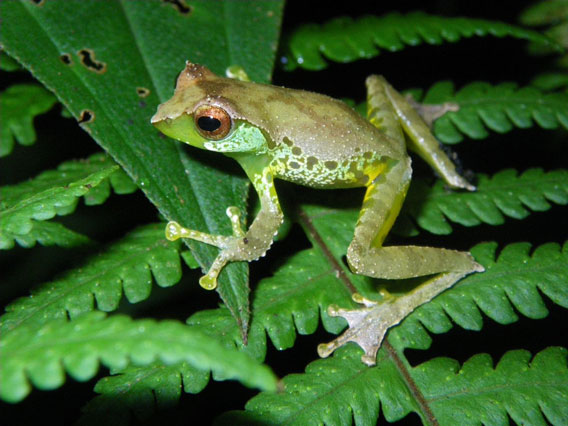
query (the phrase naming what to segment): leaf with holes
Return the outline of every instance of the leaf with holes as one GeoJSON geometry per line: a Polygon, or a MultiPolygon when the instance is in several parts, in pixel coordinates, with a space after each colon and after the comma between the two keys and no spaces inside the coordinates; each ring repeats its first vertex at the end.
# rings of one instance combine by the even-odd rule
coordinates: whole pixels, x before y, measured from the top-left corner
{"type": "MultiPolygon", "coordinates": [[[[163,139],[150,124],[150,119],[159,103],[172,96],[174,80],[187,59],[206,65],[220,75],[230,65],[242,65],[253,80],[267,82],[272,69],[283,1],[257,1],[254,7],[242,2],[193,1],[190,8],[181,7],[180,2],[155,1],[55,2],[0,2],[0,13],[3,23],[0,42],[7,53],[16,59],[58,97],[87,132],[122,166],[166,218],[175,220],[186,226],[215,234],[230,234],[231,226],[225,212],[226,206],[235,205],[245,212],[246,179],[225,173],[227,166],[215,167],[195,159],[194,150],[190,155],[173,141],[163,139]]],[[[249,318],[247,264],[233,262],[221,274],[218,290],[246,335],[249,318]]],[[[207,269],[217,253],[215,248],[190,241],[191,249],[202,268],[207,269]]]]}

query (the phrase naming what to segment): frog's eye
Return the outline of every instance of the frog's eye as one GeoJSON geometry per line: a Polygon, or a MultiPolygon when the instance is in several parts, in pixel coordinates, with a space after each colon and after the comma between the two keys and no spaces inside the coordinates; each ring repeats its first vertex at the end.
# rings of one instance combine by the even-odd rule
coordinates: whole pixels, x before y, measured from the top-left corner
{"type": "Polygon", "coordinates": [[[208,139],[217,140],[222,139],[228,135],[232,126],[232,121],[230,116],[224,109],[214,106],[203,106],[198,108],[194,115],[194,119],[197,129],[202,136],[208,139]]]}

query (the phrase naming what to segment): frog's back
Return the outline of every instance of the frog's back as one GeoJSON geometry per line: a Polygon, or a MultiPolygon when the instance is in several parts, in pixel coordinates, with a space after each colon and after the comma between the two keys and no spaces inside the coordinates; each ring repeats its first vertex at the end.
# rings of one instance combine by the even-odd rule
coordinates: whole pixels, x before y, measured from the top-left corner
{"type": "MultiPolygon", "coordinates": [[[[327,182],[338,181],[337,170],[356,170],[359,176],[364,169],[375,167],[378,161],[384,162],[389,159],[401,159],[406,155],[404,146],[388,137],[344,103],[322,94],[224,78],[215,75],[205,67],[189,63],[178,79],[175,95],[171,102],[172,112],[178,115],[182,112],[192,113],[197,106],[203,103],[212,103],[224,107],[233,119],[246,121],[263,130],[267,136],[268,145],[276,161],[277,174],[283,178],[314,186],[327,186],[327,183],[304,182],[294,176],[307,171],[313,176],[319,175],[327,182]],[[193,110],[183,111],[178,105],[185,105],[193,110]],[[329,174],[328,178],[323,177],[325,173],[329,174]]],[[[346,182],[344,186],[360,186],[376,173],[364,173],[369,175],[352,183],[346,182]]],[[[176,118],[164,109],[163,114],[170,118],[176,118]]]]}

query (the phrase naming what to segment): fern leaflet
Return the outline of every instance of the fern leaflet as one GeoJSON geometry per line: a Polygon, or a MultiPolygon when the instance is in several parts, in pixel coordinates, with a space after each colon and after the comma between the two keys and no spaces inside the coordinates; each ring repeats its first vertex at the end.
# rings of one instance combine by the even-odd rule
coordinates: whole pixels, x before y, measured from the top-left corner
{"type": "Polygon", "coordinates": [[[434,122],[434,132],[437,138],[446,143],[456,143],[463,140],[463,134],[474,139],[482,139],[488,136],[487,128],[500,133],[509,132],[513,127],[526,128],[531,127],[535,121],[541,127],[547,129],[555,129],[561,126],[568,130],[568,93],[546,93],[539,89],[529,86],[520,88],[514,83],[504,83],[493,86],[485,82],[477,82],[469,84],[456,92],[451,82],[445,81],[434,84],[421,101],[426,104],[440,104],[451,101],[459,106],[459,110],[448,112],[434,122]]]}
{"type": "MultiPolygon", "coordinates": [[[[568,170],[557,170],[545,172],[541,169],[530,169],[519,175],[516,170],[506,169],[490,177],[483,174],[477,175],[477,191],[468,193],[447,191],[443,181],[439,180],[431,188],[422,180],[417,179],[412,182],[407,199],[404,206],[402,219],[409,214],[421,228],[436,234],[450,234],[453,230],[448,220],[466,226],[474,226],[484,223],[495,225],[504,224],[504,215],[517,219],[523,219],[529,215],[529,209],[535,211],[544,211],[550,208],[549,201],[562,205],[568,204],[568,170]]],[[[405,227],[412,226],[405,222],[405,227]]]]}
{"type": "Polygon", "coordinates": [[[282,61],[287,70],[293,70],[298,66],[311,70],[320,70],[327,67],[327,63],[322,56],[337,62],[347,62],[377,56],[381,49],[389,51],[397,51],[409,46],[414,46],[424,43],[436,45],[445,42],[456,42],[463,38],[478,36],[512,37],[531,41],[549,46],[557,50],[562,50],[554,41],[534,31],[495,21],[466,18],[452,18],[430,15],[419,12],[404,15],[393,13],[380,17],[367,16],[354,20],[348,17],[336,18],[323,25],[311,24],[302,26],[293,32],[285,41],[285,50],[282,61]]]}
{"type": "Polygon", "coordinates": [[[144,421],[157,409],[164,409],[176,405],[180,398],[182,389],[189,393],[196,393],[202,391],[209,379],[209,373],[194,368],[185,362],[179,364],[169,365],[157,362],[151,365],[143,367],[135,366],[129,366],[118,374],[101,379],[95,387],[95,391],[100,394],[88,403],[82,410],[83,414],[78,423],[84,426],[93,425],[100,425],[100,419],[112,417],[114,425],[129,425],[133,423],[131,419],[133,415],[140,421],[144,421]]]}
{"type": "Polygon", "coordinates": [[[5,156],[12,152],[14,145],[14,139],[23,145],[30,145],[34,143],[36,139],[36,134],[33,125],[33,120],[35,116],[42,114],[50,110],[57,101],[54,95],[42,86],[34,84],[18,84],[9,87],[0,94],[0,111],[2,111],[2,119],[0,122],[0,157],[5,156]]]}
{"type": "Polygon", "coordinates": [[[116,309],[123,293],[132,304],[148,298],[150,294],[153,276],[159,286],[165,287],[173,285],[181,279],[181,266],[179,258],[180,242],[168,242],[164,235],[164,225],[160,223],[140,228],[128,235],[121,241],[113,245],[106,251],[97,256],[83,267],[74,270],[56,281],[45,284],[33,292],[31,296],[19,299],[6,308],[6,312],[0,319],[0,333],[6,333],[23,325],[38,327],[46,321],[57,318],[74,317],[94,309],[96,304],[97,309],[104,311],[111,311],[116,309]]]}
{"type": "Polygon", "coordinates": [[[28,248],[33,247],[38,242],[44,246],[50,246],[54,245],[69,248],[86,244],[92,241],[87,237],[67,228],[60,223],[48,221],[34,221],[32,229],[29,233],[19,235],[15,238],[20,246],[28,248]]]}
{"type": "Polygon", "coordinates": [[[120,170],[118,165],[102,154],[96,154],[85,161],[72,161],[61,164],[58,169],[44,172],[32,180],[15,185],[7,186],[0,188],[0,248],[11,248],[14,244],[14,240],[21,241],[26,248],[34,243],[32,232],[36,221],[50,219],[56,215],[63,215],[71,213],[75,209],[79,197],[84,196],[86,205],[101,204],[110,194],[111,185],[117,193],[126,193],[133,192],[136,188],[135,184],[120,170]]]}
{"type": "Polygon", "coordinates": [[[2,360],[0,379],[0,397],[7,401],[16,402],[24,398],[30,391],[30,381],[39,389],[53,389],[63,385],[65,370],[77,380],[86,381],[95,375],[101,363],[110,368],[124,368],[127,364],[148,365],[159,359],[167,365],[185,361],[200,369],[211,369],[224,377],[238,379],[247,386],[276,390],[276,378],[269,369],[234,349],[226,348],[197,330],[174,321],[133,320],[124,316],[107,317],[101,312],[92,312],[69,322],[61,319],[51,321],[39,328],[23,327],[5,334],[0,347],[0,356],[2,360]]]}
{"type": "Polygon", "coordinates": [[[486,243],[475,246],[471,251],[477,261],[487,269],[484,273],[471,275],[462,280],[454,287],[418,309],[390,333],[389,341],[398,348],[428,349],[432,339],[425,330],[435,333],[443,333],[449,331],[454,323],[466,329],[479,330],[483,327],[483,318],[481,312],[502,325],[517,321],[518,317],[517,312],[532,319],[544,318],[549,314],[541,294],[545,295],[556,304],[568,308],[568,290],[564,284],[568,279],[568,241],[562,247],[554,243],[545,244],[536,248],[532,253],[530,243],[517,243],[506,246],[496,259],[497,243],[486,243]]]}
{"type": "Polygon", "coordinates": [[[7,54],[2,50],[0,50],[0,70],[9,72],[14,71],[21,70],[22,68],[20,64],[17,61],[7,54]]]}
{"type": "Polygon", "coordinates": [[[293,374],[284,378],[285,392],[274,394],[263,392],[249,401],[244,412],[228,412],[219,419],[221,424],[248,424],[262,420],[262,424],[340,424],[375,425],[377,420],[381,402],[386,420],[392,422],[400,419],[412,411],[417,412],[426,424],[455,424],[466,425],[489,424],[508,424],[508,415],[518,424],[547,424],[542,414],[554,424],[562,424],[568,415],[568,408],[565,403],[568,393],[567,349],[561,348],[548,348],[537,354],[531,362],[531,354],[522,350],[511,351],[505,354],[494,369],[490,357],[485,354],[476,355],[460,366],[456,361],[445,358],[437,358],[409,370],[409,374],[423,398],[426,409],[417,406],[415,402],[416,395],[411,392],[389,357],[383,354],[377,367],[366,369],[357,364],[358,354],[354,348],[346,348],[330,360],[318,360],[308,365],[304,374],[293,374]]]}

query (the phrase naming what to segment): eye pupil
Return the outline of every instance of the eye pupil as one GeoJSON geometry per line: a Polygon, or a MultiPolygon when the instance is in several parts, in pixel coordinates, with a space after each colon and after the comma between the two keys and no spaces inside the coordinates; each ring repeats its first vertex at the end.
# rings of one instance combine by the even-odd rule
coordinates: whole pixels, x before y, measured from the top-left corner
{"type": "Polygon", "coordinates": [[[209,116],[202,116],[198,118],[197,123],[200,129],[207,132],[213,132],[221,127],[221,122],[219,119],[209,116]]]}

